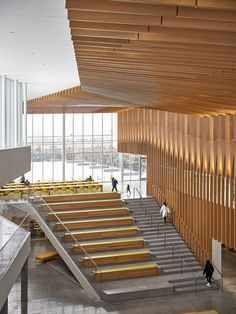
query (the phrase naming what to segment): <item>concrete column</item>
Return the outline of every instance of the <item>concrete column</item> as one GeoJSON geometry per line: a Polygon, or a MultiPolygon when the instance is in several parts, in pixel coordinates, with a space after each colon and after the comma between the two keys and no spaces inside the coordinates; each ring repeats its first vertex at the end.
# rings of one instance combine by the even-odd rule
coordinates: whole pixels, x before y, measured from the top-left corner
{"type": "Polygon", "coordinates": [[[6,146],[6,76],[4,75],[2,75],[2,87],[1,85],[2,93],[2,114],[0,128],[1,126],[1,136],[2,134],[1,144],[2,148],[5,148],[6,146]]]}
{"type": "Polygon", "coordinates": [[[62,123],[63,131],[62,133],[63,139],[62,145],[63,143],[62,152],[62,165],[63,169],[62,167],[63,171],[62,170],[63,177],[63,182],[65,179],[65,170],[66,154],[66,149],[65,145],[66,147],[65,136],[65,130],[66,126],[65,123],[66,125],[65,117],[65,113],[63,113],[63,125],[62,123]]]}
{"type": "Polygon", "coordinates": [[[0,314],[8,314],[8,299],[6,299],[6,300],[1,310],[0,309],[0,314]]]}
{"type": "MultiPolygon", "coordinates": [[[[24,145],[27,145],[27,85],[25,82],[23,85],[23,141],[24,145]]],[[[22,139],[21,140],[22,142],[22,139]]]]}
{"type": "Polygon", "coordinates": [[[18,81],[16,80],[14,80],[14,136],[14,146],[17,147],[18,145],[18,117],[19,113],[18,106],[18,81]]]}
{"type": "Polygon", "coordinates": [[[21,271],[21,302],[27,303],[28,301],[28,258],[27,258],[23,267],[21,271]]]}
{"type": "Polygon", "coordinates": [[[220,273],[222,273],[222,246],[221,242],[220,242],[216,240],[212,239],[212,261],[214,265],[215,269],[213,276],[215,280],[221,279],[221,277],[220,273]]]}

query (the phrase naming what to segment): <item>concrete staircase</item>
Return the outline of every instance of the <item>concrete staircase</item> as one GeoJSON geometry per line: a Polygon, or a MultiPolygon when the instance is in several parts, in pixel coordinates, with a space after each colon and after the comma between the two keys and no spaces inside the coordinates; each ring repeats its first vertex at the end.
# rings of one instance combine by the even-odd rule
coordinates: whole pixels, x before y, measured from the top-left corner
{"type": "MultiPolygon", "coordinates": [[[[135,223],[141,229],[141,235],[144,239],[147,247],[152,253],[155,261],[161,269],[161,276],[170,275],[168,282],[172,285],[175,292],[190,292],[210,289],[206,286],[206,282],[202,274],[203,270],[196,258],[173,226],[169,220],[165,225],[163,218],[160,213],[160,207],[152,197],[146,197],[148,198],[136,199],[138,198],[130,199],[126,199],[126,207],[130,209],[131,216],[135,219],[135,223]]],[[[211,288],[215,288],[218,286],[214,283],[211,288]]]]}
{"type": "MultiPolygon", "coordinates": [[[[160,214],[160,207],[153,198],[148,197],[141,200],[137,199],[125,199],[125,205],[128,209],[135,222],[135,226],[139,228],[141,232],[140,236],[145,240],[145,249],[149,249],[152,254],[152,259],[150,263],[156,263],[161,270],[160,275],[156,275],[147,277],[108,281],[101,283],[96,283],[91,280],[91,269],[84,267],[80,259],[81,255],[72,251],[73,241],[65,241],[63,232],[55,230],[42,210],[36,209],[34,204],[33,217],[36,220],[74,275],[84,288],[93,295],[100,294],[101,298],[107,301],[117,301],[135,299],[164,295],[168,295],[174,293],[195,292],[207,289],[205,281],[202,274],[202,269],[190,250],[170,222],[165,225],[163,219],[160,214]]],[[[122,266],[137,265],[143,265],[143,260],[135,263],[126,262],[122,266]]],[[[110,266],[99,266],[100,271],[110,266]]],[[[211,289],[216,288],[216,283],[211,289]]]]}

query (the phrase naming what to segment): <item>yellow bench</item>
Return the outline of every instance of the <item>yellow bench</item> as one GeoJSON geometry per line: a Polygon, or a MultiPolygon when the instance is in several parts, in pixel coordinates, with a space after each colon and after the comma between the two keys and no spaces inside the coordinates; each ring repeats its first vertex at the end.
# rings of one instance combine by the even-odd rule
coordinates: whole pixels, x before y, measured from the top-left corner
{"type": "MultiPolygon", "coordinates": [[[[104,216],[126,215],[130,214],[129,213],[129,209],[127,208],[106,208],[104,209],[82,210],[76,211],[65,211],[53,212],[61,219],[81,218],[90,218],[104,216]]],[[[55,215],[52,213],[48,213],[48,219],[55,219],[55,215]]]]}
{"type": "Polygon", "coordinates": [[[41,261],[45,262],[56,258],[60,255],[55,251],[50,251],[48,252],[47,252],[43,254],[36,256],[35,259],[41,261]]]}
{"type": "Polygon", "coordinates": [[[75,239],[80,240],[97,239],[101,239],[126,236],[137,236],[140,232],[139,228],[135,227],[131,227],[115,228],[98,230],[96,229],[87,231],[82,231],[69,233],[65,233],[64,236],[65,240],[73,240],[72,234],[73,235],[75,239]]]}
{"type": "Polygon", "coordinates": [[[139,265],[131,266],[125,266],[108,268],[104,269],[100,269],[93,272],[94,280],[98,282],[105,281],[123,279],[134,278],[141,277],[158,275],[159,274],[159,270],[156,264],[154,263],[148,263],[139,265]]]}
{"type": "Polygon", "coordinates": [[[43,197],[44,201],[50,203],[57,202],[76,201],[92,200],[103,199],[118,199],[120,198],[120,194],[118,193],[108,192],[110,193],[102,192],[96,192],[92,193],[85,193],[75,194],[55,195],[51,195],[45,196],[43,197]]]}
{"type": "Polygon", "coordinates": [[[102,241],[86,242],[82,242],[79,244],[75,244],[72,248],[74,253],[80,253],[83,251],[82,248],[87,252],[95,252],[111,250],[117,250],[131,248],[142,248],[144,245],[144,240],[141,238],[119,238],[121,239],[117,239],[102,241]]]}
{"type": "Polygon", "coordinates": [[[118,206],[122,206],[124,205],[124,201],[119,199],[109,199],[105,200],[97,200],[81,201],[65,202],[51,203],[47,203],[47,205],[43,205],[42,207],[44,210],[44,207],[47,208],[47,206],[50,206],[52,210],[58,211],[59,210],[66,210],[77,209],[96,208],[109,207],[118,206]]]}
{"type": "Polygon", "coordinates": [[[83,220],[71,221],[67,221],[62,224],[63,223],[57,223],[56,222],[55,227],[56,231],[63,230],[65,225],[68,229],[87,228],[105,227],[114,226],[118,226],[131,225],[135,222],[133,218],[129,216],[129,217],[110,218],[104,219],[97,219],[83,220]]]}
{"type": "Polygon", "coordinates": [[[211,310],[207,311],[195,312],[191,312],[183,313],[184,314],[218,314],[218,312],[214,310],[211,310]]]}
{"type": "Polygon", "coordinates": [[[105,265],[123,263],[130,262],[134,262],[151,260],[152,256],[150,251],[147,249],[141,249],[143,250],[138,250],[132,251],[132,250],[120,252],[113,252],[105,253],[97,255],[91,255],[90,257],[86,256],[81,259],[82,262],[85,267],[93,267],[94,265],[94,261],[98,266],[105,265]]]}

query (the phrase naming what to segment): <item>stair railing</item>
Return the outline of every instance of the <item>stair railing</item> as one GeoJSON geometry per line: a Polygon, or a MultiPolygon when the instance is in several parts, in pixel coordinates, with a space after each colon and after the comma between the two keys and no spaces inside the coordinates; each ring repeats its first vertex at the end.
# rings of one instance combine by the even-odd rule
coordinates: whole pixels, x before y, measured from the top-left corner
{"type": "MultiPolygon", "coordinates": [[[[194,243],[197,248],[201,251],[203,256],[205,256],[205,259],[207,259],[207,254],[206,250],[203,249],[196,240],[193,236],[191,232],[192,231],[187,230],[187,234],[190,234],[190,239],[193,240],[194,243]]],[[[224,289],[224,279],[223,274],[222,274],[214,263],[212,263],[215,269],[219,275],[220,279],[220,284],[221,290],[223,293],[224,289]]],[[[196,294],[197,286],[197,280],[200,279],[195,277],[195,292],[196,294]]],[[[185,262],[187,261],[182,261],[188,266],[189,268],[189,265],[185,262]]],[[[195,276],[193,272],[191,273],[195,276]]],[[[176,251],[176,248],[173,249],[176,251]]],[[[179,257],[181,258],[180,255],[179,257]]]]}
{"type": "Polygon", "coordinates": [[[97,283],[90,278],[92,278],[91,274],[95,270],[97,271],[96,272],[100,273],[100,277],[102,280],[102,272],[101,270],[93,259],[89,254],[83,247],[75,237],[72,232],[68,229],[61,219],[58,216],[45,201],[41,198],[40,199],[41,202],[38,202],[38,206],[34,206],[34,207],[38,212],[40,216],[41,216],[48,226],[52,231],[54,230],[52,226],[48,223],[46,212],[48,213],[49,212],[54,215],[56,219],[61,225],[65,231],[60,230],[60,235],[60,239],[59,239],[64,248],[69,254],[73,259],[75,263],[79,268],[83,270],[83,272],[86,276],[87,280],[93,285],[100,295],[101,299],[102,299],[103,294],[102,293],[102,281],[97,283]],[[68,251],[68,248],[65,248],[65,246],[63,242],[63,237],[62,239],[61,235],[64,235],[64,232],[66,232],[71,235],[70,236],[74,242],[74,244],[78,245],[80,249],[81,255],[86,257],[89,258],[93,266],[92,265],[89,269],[84,266],[82,261],[74,257],[79,257],[78,254],[73,253],[72,248],[68,251]],[[46,206],[47,210],[42,210],[44,204],[46,206]]]}
{"type": "Polygon", "coordinates": [[[157,236],[159,236],[160,230],[160,225],[161,224],[157,223],[157,236]]]}
{"type": "Polygon", "coordinates": [[[174,253],[175,249],[174,244],[170,241],[172,240],[168,240],[167,237],[166,232],[164,235],[164,245],[165,247],[169,245],[171,248],[172,256],[172,260],[174,260],[174,253]]]}
{"type": "Polygon", "coordinates": [[[191,270],[189,265],[188,264],[184,259],[184,258],[179,255],[176,248],[171,239],[168,239],[167,235],[165,233],[164,238],[164,242],[165,248],[168,242],[172,248],[172,260],[174,260],[174,256],[177,256],[178,260],[179,258],[180,264],[181,276],[183,276],[184,272],[184,267],[187,268],[192,275],[194,282],[194,287],[195,295],[197,292],[197,282],[199,278],[198,279],[192,270],[191,270]]]}
{"type": "MultiPolygon", "coordinates": [[[[191,230],[187,229],[189,228],[183,224],[180,219],[174,211],[172,209],[172,215],[174,218],[183,229],[185,229],[187,236],[187,240],[189,240],[194,243],[194,245],[201,253],[205,261],[206,260],[208,259],[208,251],[203,248],[202,247],[199,243],[197,239],[196,239],[191,231],[191,230]]],[[[221,290],[223,293],[223,288],[224,280],[223,275],[213,263],[212,263],[213,265],[220,277],[220,282],[221,290]]]]}
{"type": "Polygon", "coordinates": [[[222,274],[214,263],[212,263],[214,267],[215,271],[216,270],[220,277],[221,286],[221,290],[223,293],[223,287],[224,281],[223,274],[222,274]]]}
{"type": "Polygon", "coordinates": [[[133,195],[135,198],[135,192],[137,192],[139,196],[140,202],[140,207],[142,207],[143,205],[145,213],[146,216],[146,205],[144,199],[141,194],[141,193],[136,186],[135,188],[134,186],[133,191],[133,195]]]}

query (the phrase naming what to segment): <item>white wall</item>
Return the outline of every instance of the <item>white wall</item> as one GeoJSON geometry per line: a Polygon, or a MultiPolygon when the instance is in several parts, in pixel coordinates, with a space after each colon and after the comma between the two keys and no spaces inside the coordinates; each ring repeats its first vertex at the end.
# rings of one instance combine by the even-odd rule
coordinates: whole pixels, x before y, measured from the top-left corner
{"type": "Polygon", "coordinates": [[[212,239],[212,261],[215,267],[215,270],[213,275],[214,279],[220,279],[221,277],[219,273],[220,271],[222,274],[222,247],[221,242],[220,242],[216,240],[212,239]]]}
{"type": "Polygon", "coordinates": [[[4,149],[0,149],[0,186],[1,186],[31,170],[31,148],[30,146],[26,146],[24,147],[20,147],[4,149]]]}

